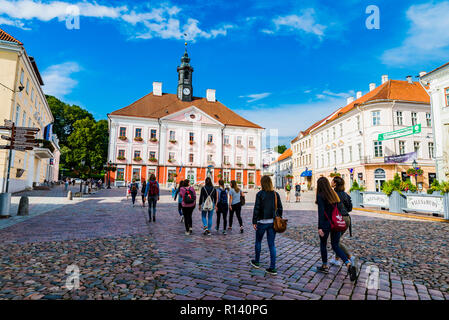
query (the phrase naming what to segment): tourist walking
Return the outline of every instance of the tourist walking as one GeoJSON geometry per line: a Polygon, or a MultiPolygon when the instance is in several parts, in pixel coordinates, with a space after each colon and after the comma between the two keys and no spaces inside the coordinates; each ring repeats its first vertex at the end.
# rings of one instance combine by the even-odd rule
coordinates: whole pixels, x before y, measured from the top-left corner
{"type": "Polygon", "coordinates": [[[339,243],[341,232],[335,231],[331,229],[331,221],[333,218],[333,210],[339,207],[340,199],[336,192],[331,187],[330,183],[326,177],[322,177],[318,179],[317,184],[316,203],[318,206],[318,232],[320,239],[320,246],[322,262],[322,266],[317,268],[318,272],[328,273],[329,270],[327,256],[327,241],[330,235],[332,248],[335,253],[346,265],[351,281],[355,281],[357,277],[357,271],[347,256],[342,250],[339,245],[339,243]]]}
{"type": "Polygon", "coordinates": [[[151,174],[150,178],[146,186],[145,191],[145,198],[148,199],[148,208],[149,222],[151,222],[152,218],[154,223],[156,220],[156,209],[157,201],[159,201],[160,197],[160,191],[158,182],[156,180],[156,176],[153,174],[151,174]]]}
{"type": "Polygon", "coordinates": [[[66,177],[64,185],[64,191],[68,191],[69,183],[69,181],[66,177]]]}
{"type": "Polygon", "coordinates": [[[145,195],[146,185],[146,181],[144,178],[142,181],[141,190],[142,206],[143,207],[145,207],[145,201],[146,203],[145,195]]]}
{"type": "MultiPolygon", "coordinates": [[[[341,241],[345,233],[349,228],[350,235],[352,238],[352,223],[351,218],[349,214],[352,210],[353,207],[351,198],[345,191],[345,181],[341,177],[337,176],[333,178],[331,186],[337,194],[341,200],[341,204],[339,207],[340,212],[347,226],[347,229],[341,233],[340,242],[340,247],[342,250],[351,261],[354,266],[356,266],[355,260],[355,256],[352,255],[341,241]]],[[[342,263],[338,256],[337,256],[329,261],[330,264],[341,265],[342,263]]]]}
{"type": "Polygon", "coordinates": [[[291,186],[289,182],[287,182],[284,188],[286,195],[286,202],[290,202],[290,196],[291,186]]]}
{"type": "Polygon", "coordinates": [[[295,186],[295,192],[296,202],[300,202],[301,192],[301,186],[298,182],[295,186]]]}
{"type": "Polygon", "coordinates": [[[202,217],[203,229],[203,233],[210,236],[211,234],[210,230],[211,230],[213,222],[213,213],[217,205],[218,198],[217,191],[213,186],[211,178],[207,177],[205,180],[205,186],[201,188],[199,203],[199,211],[201,211],[202,217]]]}
{"type": "Polygon", "coordinates": [[[175,193],[174,200],[178,199],[178,212],[180,216],[181,217],[180,222],[183,222],[184,220],[184,218],[182,210],[182,197],[180,193],[181,188],[184,186],[184,180],[180,181],[179,186],[177,189],[175,193]]]}
{"type": "Polygon", "coordinates": [[[232,179],[231,184],[231,186],[229,194],[230,196],[229,203],[230,201],[229,210],[230,211],[229,218],[229,230],[232,230],[234,212],[236,214],[240,227],[240,232],[243,233],[243,224],[241,216],[241,209],[242,207],[241,202],[242,192],[239,188],[236,181],[232,179]]]}
{"type": "Polygon", "coordinates": [[[190,182],[187,178],[184,182],[184,186],[180,189],[180,194],[182,198],[182,211],[183,213],[186,232],[185,231],[186,235],[190,235],[193,233],[192,224],[192,214],[194,209],[196,205],[196,193],[193,187],[190,186],[190,182]]]}
{"type": "Polygon", "coordinates": [[[283,209],[280,196],[274,190],[271,178],[268,176],[263,176],[261,179],[262,190],[257,193],[253,213],[253,217],[252,221],[255,232],[256,230],[255,249],[255,259],[251,260],[251,265],[256,268],[260,268],[260,257],[262,241],[265,233],[267,233],[267,239],[270,255],[270,265],[266,272],[273,275],[277,275],[276,264],[276,258],[275,237],[276,233],[274,229],[274,217],[277,216],[282,217],[283,209]]]}
{"type": "Polygon", "coordinates": [[[76,180],[74,178],[72,181],[73,186],[75,186],[76,180]]]}
{"type": "Polygon", "coordinates": [[[136,198],[138,191],[139,187],[136,181],[136,179],[133,179],[131,184],[130,185],[130,192],[132,200],[132,205],[134,208],[135,204],[136,198]]]}
{"type": "Polygon", "coordinates": [[[229,204],[229,193],[227,189],[225,189],[224,182],[221,178],[219,181],[219,188],[217,189],[218,195],[218,200],[216,210],[217,215],[216,222],[216,231],[218,232],[219,231],[221,216],[223,219],[223,229],[222,233],[226,236],[227,219],[228,207],[229,207],[228,202],[229,204]]]}

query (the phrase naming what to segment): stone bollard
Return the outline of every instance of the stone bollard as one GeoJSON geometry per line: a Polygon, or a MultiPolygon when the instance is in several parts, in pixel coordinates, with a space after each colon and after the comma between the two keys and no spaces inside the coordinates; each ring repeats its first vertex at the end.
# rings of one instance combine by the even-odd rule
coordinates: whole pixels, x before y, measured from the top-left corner
{"type": "Polygon", "coordinates": [[[68,191],[67,198],[69,200],[73,200],[72,191],[68,191]]]}
{"type": "Polygon", "coordinates": [[[28,216],[29,212],[29,200],[27,196],[22,196],[19,203],[18,211],[17,216],[28,216]]]}

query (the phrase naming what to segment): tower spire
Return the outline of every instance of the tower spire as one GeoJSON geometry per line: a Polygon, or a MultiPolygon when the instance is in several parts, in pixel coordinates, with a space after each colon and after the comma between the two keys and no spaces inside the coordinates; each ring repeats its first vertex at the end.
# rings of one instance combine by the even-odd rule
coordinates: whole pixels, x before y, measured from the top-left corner
{"type": "MultiPolygon", "coordinates": [[[[177,67],[178,75],[178,99],[185,101],[192,101],[193,96],[192,77],[193,69],[190,63],[190,57],[188,56],[187,47],[188,43],[186,38],[185,40],[185,50],[184,54],[181,59],[181,65],[177,67]]],[[[188,34],[184,34],[185,38],[188,34]]]]}

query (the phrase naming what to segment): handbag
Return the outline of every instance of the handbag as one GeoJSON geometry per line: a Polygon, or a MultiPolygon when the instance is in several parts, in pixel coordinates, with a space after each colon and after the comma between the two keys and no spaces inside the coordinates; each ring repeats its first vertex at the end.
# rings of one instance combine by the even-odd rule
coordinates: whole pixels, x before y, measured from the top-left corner
{"type": "Polygon", "coordinates": [[[278,193],[274,192],[275,200],[275,206],[273,224],[274,222],[274,228],[275,232],[280,233],[286,232],[288,219],[284,219],[278,216],[277,215],[277,208],[278,210],[277,201],[277,194],[278,193]]]}
{"type": "Polygon", "coordinates": [[[245,196],[244,196],[243,192],[240,192],[240,202],[241,206],[244,206],[246,202],[245,196]]]}

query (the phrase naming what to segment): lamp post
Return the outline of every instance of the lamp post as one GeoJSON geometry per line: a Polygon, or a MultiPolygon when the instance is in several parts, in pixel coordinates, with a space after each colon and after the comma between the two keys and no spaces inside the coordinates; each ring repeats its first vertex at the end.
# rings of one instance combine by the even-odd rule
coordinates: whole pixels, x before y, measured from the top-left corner
{"type": "Polygon", "coordinates": [[[108,174],[108,185],[107,189],[111,189],[110,183],[111,181],[110,177],[110,173],[112,170],[112,172],[116,171],[116,164],[113,164],[112,161],[109,161],[105,166],[105,168],[108,174]]]}
{"type": "Polygon", "coordinates": [[[415,183],[417,190],[418,188],[417,179],[417,175],[418,165],[416,160],[415,158],[412,164],[412,165],[415,170],[415,175],[414,173],[415,179],[415,183]]]}

